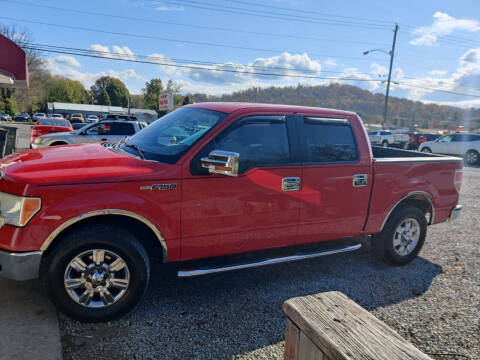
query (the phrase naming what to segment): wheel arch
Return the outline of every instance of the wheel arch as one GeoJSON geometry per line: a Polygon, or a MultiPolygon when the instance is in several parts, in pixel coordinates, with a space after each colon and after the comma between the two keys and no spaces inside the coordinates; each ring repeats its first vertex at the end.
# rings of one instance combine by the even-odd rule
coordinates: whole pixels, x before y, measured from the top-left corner
{"type": "Polygon", "coordinates": [[[69,143],[65,141],[54,141],[47,146],[56,146],[65,145],[69,145],[69,143]]]}
{"type": "Polygon", "coordinates": [[[105,209],[101,210],[97,210],[81,214],[64,222],[51,233],[42,245],[40,250],[46,255],[52,250],[65,234],[87,224],[104,223],[115,224],[128,230],[135,229],[135,235],[140,234],[140,239],[142,243],[146,248],[148,253],[153,254],[147,250],[160,250],[162,257],[164,263],[168,262],[168,251],[165,240],[162,234],[152,222],[143,216],[133,212],[119,209],[105,209]]]}
{"type": "Polygon", "coordinates": [[[429,193],[422,191],[414,191],[409,193],[404,196],[399,200],[391,207],[384,220],[380,229],[382,231],[388,220],[394,212],[399,206],[406,205],[411,205],[415,207],[420,208],[425,214],[430,213],[430,217],[427,221],[429,225],[433,224],[435,219],[435,209],[432,197],[429,193]]]}

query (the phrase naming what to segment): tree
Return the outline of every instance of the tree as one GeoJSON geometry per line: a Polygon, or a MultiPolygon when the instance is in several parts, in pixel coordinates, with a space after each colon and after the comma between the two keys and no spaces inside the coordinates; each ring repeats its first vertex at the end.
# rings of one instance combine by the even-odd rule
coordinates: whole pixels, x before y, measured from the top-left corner
{"type": "MultiPolygon", "coordinates": [[[[145,88],[143,89],[144,101],[146,108],[156,110],[158,109],[158,104],[159,96],[162,92],[166,91],[170,91],[175,93],[180,91],[180,86],[172,80],[168,80],[166,88],[164,88],[162,80],[158,78],[155,78],[145,83],[145,88]]],[[[175,102],[176,105],[181,104],[182,98],[178,98],[175,102]]]]}
{"type": "Polygon", "coordinates": [[[91,88],[92,96],[96,104],[103,105],[107,105],[120,106],[124,107],[128,106],[128,100],[130,96],[129,92],[124,83],[119,79],[108,76],[103,76],[96,80],[95,84],[91,88]]]}
{"type": "Polygon", "coordinates": [[[64,77],[56,76],[51,87],[48,92],[48,101],[51,102],[83,103],[86,103],[86,93],[84,88],[82,84],[78,81],[72,80],[64,77]]]}

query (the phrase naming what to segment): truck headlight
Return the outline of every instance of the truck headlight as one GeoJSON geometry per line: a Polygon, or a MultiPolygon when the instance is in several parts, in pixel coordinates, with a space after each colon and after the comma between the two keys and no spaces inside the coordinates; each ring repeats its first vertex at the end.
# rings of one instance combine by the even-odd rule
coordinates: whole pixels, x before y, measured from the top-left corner
{"type": "Polygon", "coordinates": [[[40,144],[42,143],[44,139],[40,137],[37,137],[34,142],[36,144],[40,144]]]}
{"type": "Polygon", "coordinates": [[[1,192],[0,193],[0,215],[6,224],[22,227],[26,225],[30,220],[41,208],[41,199],[36,197],[23,197],[1,192]]]}

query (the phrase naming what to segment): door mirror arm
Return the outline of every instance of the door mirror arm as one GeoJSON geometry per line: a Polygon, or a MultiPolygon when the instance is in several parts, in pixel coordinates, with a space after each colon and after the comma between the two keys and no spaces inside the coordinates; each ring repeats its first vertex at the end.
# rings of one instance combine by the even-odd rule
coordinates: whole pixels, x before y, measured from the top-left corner
{"type": "Polygon", "coordinates": [[[210,174],[215,173],[234,177],[238,176],[239,153],[220,150],[214,150],[210,152],[208,157],[201,158],[201,166],[208,169],[210,174]]]}

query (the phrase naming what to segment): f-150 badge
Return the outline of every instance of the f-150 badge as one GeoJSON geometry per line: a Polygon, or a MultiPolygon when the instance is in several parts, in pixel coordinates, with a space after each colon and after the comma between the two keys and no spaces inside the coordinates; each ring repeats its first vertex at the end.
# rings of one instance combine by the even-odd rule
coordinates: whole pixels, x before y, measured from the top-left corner
{"type": "Polygon", "coordinates": [[[152,190],[150,191],[157,190],[173,190],[177,188],[177,184],[175,183],[171,183],[169,184],[155,184],[147,186],[142,186],[141,185],[140,190],[152,190]]]}

